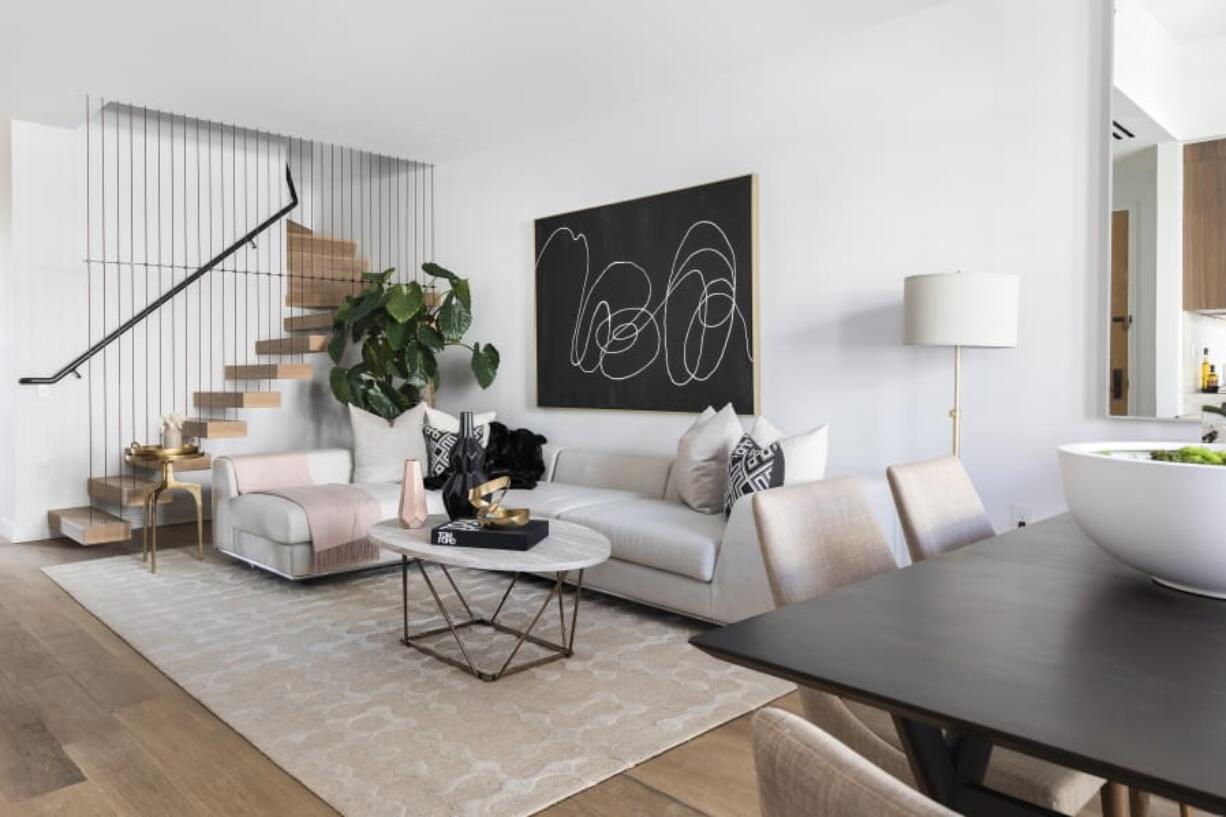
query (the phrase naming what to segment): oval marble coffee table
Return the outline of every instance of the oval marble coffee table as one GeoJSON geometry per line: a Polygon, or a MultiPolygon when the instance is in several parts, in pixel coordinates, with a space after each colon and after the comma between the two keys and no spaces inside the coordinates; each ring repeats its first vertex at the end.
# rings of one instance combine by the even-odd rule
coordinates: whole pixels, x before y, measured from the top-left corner
{"type": "Polygon", "coordinates": [[[427,519],[422,529],[403,528],[395,518],[374,524],[368,534],[371,541],[383,548],[401,554],[403,644],[467,672],[484,681],[490,681],[572,655],[579,608],[584,570],[607,561],[612,550],[607,537],[587,527],[556,520],[549,520],[549,535],[529,550],[521,551],[436,545],[430,543],[431,528],[446,521],[446,516],[436,515],[427,519]],[[514,574],[492,615],[487,617],[475,615],[449,572],[448,566],[514,574]],[[526,628],[521,630],[499,622],[498,617],[522,573],[553,574],[554,580],[550,591],[526,628]],[[475,626],[487,626],[517,638],[515,645],[496,671],[490,672],[479,668],[471,657],[460,634],[463,629],[475,626]],[[408,616],[408,570],[411,562],[415,563],[446,625],[410,634],[408,616]],[[463,608],[466,619],[453,620],[426,568],[427,563],[438,566],[463,608]],[[553,642],[531,634],[556,597],[561,635],[560,642],[553,642]],[[454,639],[464,660],[459,661],[428,646],[424,641],[448,631],[454,639]],[[525,641],[547,650],[551,654],[512,666],[511,662],[525,641]],[[574,598],[568,629],[563,600],[563,586],[571,572],[576,572],[574,598]]]}

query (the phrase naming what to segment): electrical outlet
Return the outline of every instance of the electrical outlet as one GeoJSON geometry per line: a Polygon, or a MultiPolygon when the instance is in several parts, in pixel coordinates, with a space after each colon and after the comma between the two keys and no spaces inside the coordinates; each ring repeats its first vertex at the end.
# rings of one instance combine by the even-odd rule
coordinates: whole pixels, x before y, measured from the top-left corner
{"type": "Polygon", "coordinates": [[[1011,505],[1011,525],[1016,528],[1025,527],[1033,521],[1034,514],[1031,506],[1015,503],[1011,505]]]}

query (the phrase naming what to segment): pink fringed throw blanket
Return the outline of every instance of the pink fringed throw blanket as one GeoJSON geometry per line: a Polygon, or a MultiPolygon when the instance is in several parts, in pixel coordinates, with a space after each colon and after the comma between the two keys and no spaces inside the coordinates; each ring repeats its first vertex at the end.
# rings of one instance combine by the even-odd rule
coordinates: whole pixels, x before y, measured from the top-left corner
{"type": "Polygon", "coordinates": [[[381,517],[380,505],[376,499],[358,486],[349,484],[311,484],[307,457],[301,453],[262,456],[232,458],[239,493],[264,493],[282,497],[299,505],[306,515],[312,540],[313,554],[313,572],[326,572],[373,560],[379,556],[379,548],[367,539],[367,532],[381,517]]]}

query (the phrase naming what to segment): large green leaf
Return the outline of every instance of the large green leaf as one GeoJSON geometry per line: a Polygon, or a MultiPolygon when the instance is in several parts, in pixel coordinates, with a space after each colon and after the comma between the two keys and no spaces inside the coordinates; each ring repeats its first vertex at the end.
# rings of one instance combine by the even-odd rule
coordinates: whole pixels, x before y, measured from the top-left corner
{"type": "Polygon", "coordinates": [[[334,330],[327,346],[327,351],[333,363],[339,363],[346,347],[347,340],[345,332],[343,328],[339,328],[334,330]]]}
{"type": "Polygon", "coordinates": [[[443,278],[451,282],[459,281],[459,276],[433,262],[424,262],[421,268],[428,275],[438,278],[443,278]]]}
{"type": "Polygon", "coordinates": [[[347,295],[338,307],[334,317],[334,325],[341,325],[348,326],[351,321],[351,317],[357,301],[356,297],[352,295],[347,295]]]}
{"type": "Polygon", "coordinates": [[[445,341],[442,335],[434,327],[429,324],[423,322],[418,325],[416,336],[419,343],[435,352],[442,351],[445,346],[445,341]]]}
{"type": "Polygon", "coordinates": [[[351,403],[353,399],[348,376],[348,372],[344,367],[338,366],[334,366],[330,373],[330,384],[333,395],[337,400],[343,404],[351,403]]]}
{"type": "Polygon", "coordinates": [[[491,343],[483,346],[479,343],[474,343],[471,361],[471,368],[480,386],[484,389],[491,385],[496,376],[500,361],[500,356],[496,348],[491,343]]]}
{"type": "Polygon", "coordinates": [[[385,339],[380,337],[369,337],[363,345],[362,350],[362,358],[369,368],[370,372],[378,379],[393,377],[395,373],[392,367],[392,354],[386,343],[385,339]]]}
{"type": "Polygon", "coordinates": [[[368,405],[373,412],[389,420],[395,418],[401,412],[394,401],[386,394],[378,384],[372,384],[371,388],[366,393],[366,400],[368,405]]]}
{"type": "Polygon", "coordinates": [[[405,323],[391,323],[387,329],[387,339],[391,348],[398,351],[403,348],[408,341],[415,338],[417,333],[415,332],[416,324],[413,320],[405,323]]]}
{"type": "Polygon", "coordinates": [[[370,271],[362,273],[362,278],[369,282],[381,285],[385,284],[390,278],[394,272],[394,268],[388,268],[380,272],[372,272],[370,271]]]}
{"type": "Polygon", "coordinates": [[[459,341],[472,323],[471,311],[457,298],[449,292],[439,309],[437,316],[438,329],[447,341],[459,341]]]}
{"type": "Polygon", "coordinates": [[[409,287],[402,284],[397,285],[391,289],[385,308],[389,315],[398,323],[402,324],[419,313],[425,303],[420,287],[414,282],[413,286],[409,287]]]}
{"type": "Polygon", "coordinates": [[[424,385],[429,381],[430,371],[437,369],[437,365],[431,350],[415,341],[410,341],[403,351],[401,376],[407,382],[419,387],[424,385]]]}
{"type": "Polygon", "coordinates": [[[461,302],[465,307],[471,311],[471,293],[469,283],[466,279],[458,278],[451,282],[451,291],[461,302]]]}

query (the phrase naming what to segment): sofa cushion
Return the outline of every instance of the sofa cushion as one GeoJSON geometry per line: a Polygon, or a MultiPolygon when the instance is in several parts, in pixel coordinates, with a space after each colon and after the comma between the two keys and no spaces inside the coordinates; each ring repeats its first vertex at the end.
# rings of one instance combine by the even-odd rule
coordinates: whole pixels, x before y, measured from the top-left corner
{"type": "Polygon", "coordinates": [[[673,458],[663,455],[608,450],[568,449],[558,451],[549,480],[570,484],[629,491],[636,495],[659,498],[663,496],[673,458]]]}
{"type": "Polygon", "coordinates": [[[427,453],[422,431],[428,407],[422,402],[400,414],[391,421],[353,406],[348,406],[354,443],[354,458],[353,481],[359,483],[401,479],[405,459],[422,461],[423,470],[427,469],[427,453]]]}
{"type": "Polygon", "coordinates": [[[507,508],[528,508],[533,516],[558,519],[563,512],[596,505],[603,505],[636,498],[640,495],[630,491],[601,488],[558,482],[541,482],[533,489],[513,489],[508,491],[501,504],[507,508]]]}
{"type": "MultiPolygon", "coordinates": [[[[288,544],[311,542],[311,537],[305,512],[298,504],[282,497],[269,494],[252,493],[235,497],[232,501],[231,513],[234,527],[272,541],[288,544]]],[[[399,482],[360,483],[359,486],[378,501],[382,518],[397,517],[401,487],[399,482]]],[[[427,506],[430,513],[443,513],[444,509],[439,492],[427,492],[427,506]]]]}
{"type": "Polygon", "coordinates": [[[612,544],[612,557],[618,559],[708,582],[712,579],[725,525],[723,514],[707,514],[696,511],[681,503],[656,498],[638,498],[563,511],[561,519],[590,527],[608,536],[612,544]]]}

